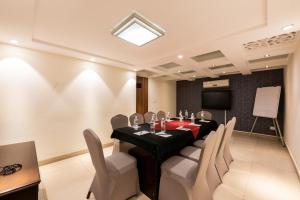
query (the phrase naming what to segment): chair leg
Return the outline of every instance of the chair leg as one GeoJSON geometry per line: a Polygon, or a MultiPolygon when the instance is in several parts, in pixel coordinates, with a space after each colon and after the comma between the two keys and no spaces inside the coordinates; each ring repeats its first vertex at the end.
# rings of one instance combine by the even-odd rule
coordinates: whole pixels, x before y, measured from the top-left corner
{"type": "Polygon", "coordinates": [[[91,194],[91,191],[89,191],[86,198],[89,199],[91,194]]]}

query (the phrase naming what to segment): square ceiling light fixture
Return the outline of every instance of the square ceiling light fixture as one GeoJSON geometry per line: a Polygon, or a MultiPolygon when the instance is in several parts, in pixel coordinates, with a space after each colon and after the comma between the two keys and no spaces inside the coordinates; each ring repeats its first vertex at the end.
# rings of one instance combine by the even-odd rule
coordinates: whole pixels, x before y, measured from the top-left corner
{"type": "Polygon", "coordinates": [[[162,36],[163,36],[165,31],[156,25],[142,17],[136,13],[133,13],[113,29],[112,34],[120,38],[125,40],[138,46],[142,46],[162,36]]]}

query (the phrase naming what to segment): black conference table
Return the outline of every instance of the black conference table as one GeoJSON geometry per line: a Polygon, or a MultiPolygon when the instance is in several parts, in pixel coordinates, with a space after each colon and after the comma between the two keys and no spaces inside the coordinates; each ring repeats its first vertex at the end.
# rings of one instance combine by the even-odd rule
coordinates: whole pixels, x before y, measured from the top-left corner
{"type": "MultiPolygon", "coordinates": [[[[187,130],[179,130],[171,128],[168,128],[168,123],[166,133],[172,135],[169,137],[164,137],[154,134],[149,133],[142,135],[136,135],[135,133],[142,130],[150,131],[150,125],[146,124],[138,125],[140,126],[138,130],[136,130],[131,127],[126,127],[117,129],[113,131],[111,138],[113,138],[136,145],[137,146],[129,150],[129,153],[137,159],[137,164],[139,175],[141,191],[145,194],[151,199],[158,199],[159,186],[160,176],[160,167],[162,163],[170,157],[178,154],[181,149],[187,146],[192,145],[195,140],[201,139],[212,131],[217,129],[218,125],[216,121],[212,120],[207,121],[203,121],[196,119],[194,123],[200,125],[197,130],[197,132],[195,135],[195,129],[186,131],[187,130]]],[[[172,118],[173,122],[179,121],[175,118],[172,118]]],[[[190,120],[185,120],[186,123],[190,120]]],[[[183,126],[189,128],[189,126],[183,126]]],[[[160,130],[155,131],[159,132],[160,130]]]]}

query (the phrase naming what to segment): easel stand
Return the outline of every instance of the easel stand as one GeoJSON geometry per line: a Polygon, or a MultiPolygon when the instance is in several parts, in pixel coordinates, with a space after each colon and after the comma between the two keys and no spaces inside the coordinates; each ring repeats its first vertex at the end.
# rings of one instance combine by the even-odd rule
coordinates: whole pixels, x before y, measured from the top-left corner
{"type": "MultiPolygon", "coordinates": [[[[282,134],[277,118],[273,118],[273,120],[272,118],[273,124],[275,128],[276,136],[280,138],[282,145],[282,146],[286,146],[285,145],[282,134]]],[[[252,135],[254,129],[257,121],[259,117],[256,117],[251,129],[250,135],[252,135]]]]}

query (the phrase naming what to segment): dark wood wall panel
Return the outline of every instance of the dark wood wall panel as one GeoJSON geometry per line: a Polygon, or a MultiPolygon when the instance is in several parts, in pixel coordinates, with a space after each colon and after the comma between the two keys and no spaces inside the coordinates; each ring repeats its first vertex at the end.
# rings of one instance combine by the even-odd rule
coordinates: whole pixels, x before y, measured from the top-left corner
{"type": "MultiPolygon", "coordinates": [[[[207,78],[201,79],[197,79],[194,81],[177,81],[177,114],[180,110],[184,111],[187,108],[189,112],[193,112],[195,113],[201,110],[201,93],[203,89],[203,82],[207,81],[223,79],[229,79],[230,83],[230,88],[232,91],[232,109],[227,112],[227,119],[236,116],[237,118],[236,130],[246,131],[250,131],[254,120],[252,115],[256,91],[257,87],[275,86],[279,85],[283,87],[283,69],[279,69],[275,70],[271,70],[267,71],[255,72],[250,75],[239,75],[241,74],[223,76],[215,79],[207,78]]],[[[269,127],[273,125],[271,119],[261,118],[258,121],[254,132],[269,134],[275,134],[275,132],[269,130],[269,127]]],[[[278,118],[281,127],[283,130],[284,96],[284,91],[282,87],[278,118]]],[[[214,120],[220,123],[224,123],[224,111],[216,110],[208,110],[213,113],[214,120]]]]}
{"type": "Polygon", "coordinates": [[[143,77],[137,77],[136,94],[136,112],[139,113],[143,114],[147,112],[148,112],[148,79],[143,77]]]}

